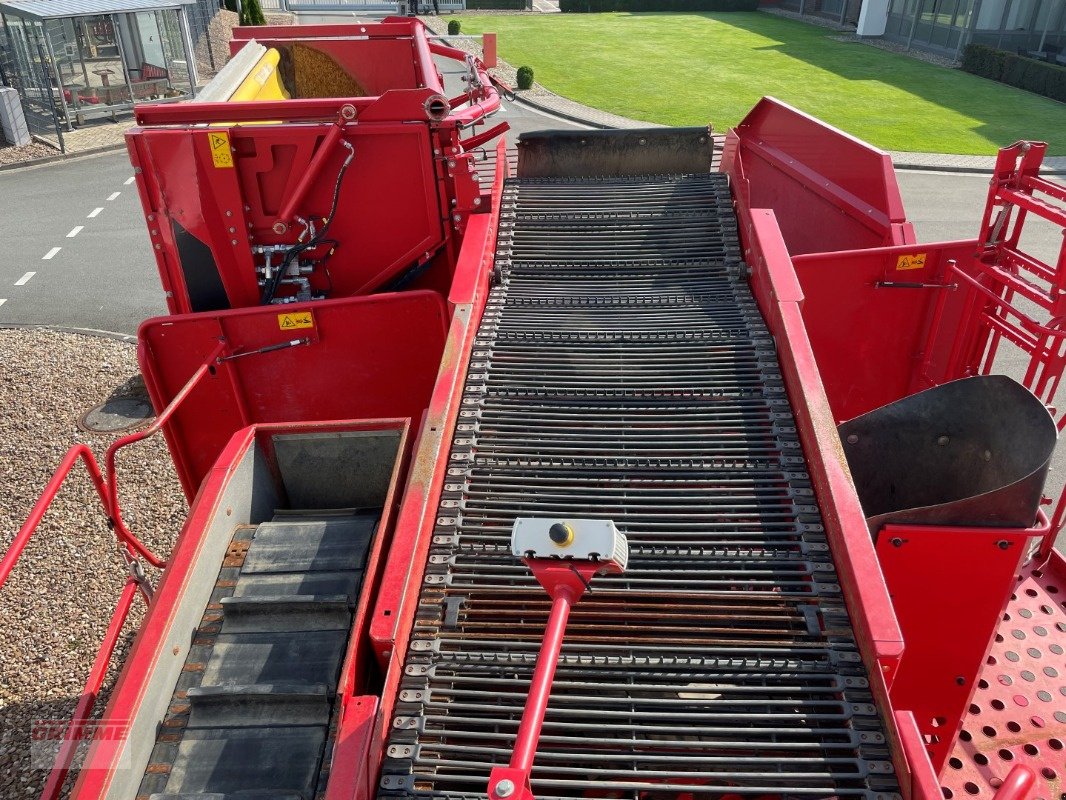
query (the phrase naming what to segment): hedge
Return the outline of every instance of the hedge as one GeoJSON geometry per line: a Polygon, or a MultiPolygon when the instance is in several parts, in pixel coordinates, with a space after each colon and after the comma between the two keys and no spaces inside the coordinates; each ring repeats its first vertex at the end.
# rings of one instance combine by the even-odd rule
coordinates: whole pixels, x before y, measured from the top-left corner
{"type": "Polygon", "coordinates": [[[468,10],[527,10],[526,0],[467,0],[465,7],[468,10]]]}
{"type": "Polygon", "coordinates": [[[756,11],[760,0],[560,0],[561,11],[575,13],[616,12],[660,12],[664,11],[677,12],[712,11],[720,12],[743,11],[756,11]]]}
{"type": "Polygon", "coordinates": [[[1026,57],[980,44],[970,44],[965,49],[962,61],[962,69],[973,74],[1001,82],[1062,102],[1066,102],[1066,67],[1026,57]]]}

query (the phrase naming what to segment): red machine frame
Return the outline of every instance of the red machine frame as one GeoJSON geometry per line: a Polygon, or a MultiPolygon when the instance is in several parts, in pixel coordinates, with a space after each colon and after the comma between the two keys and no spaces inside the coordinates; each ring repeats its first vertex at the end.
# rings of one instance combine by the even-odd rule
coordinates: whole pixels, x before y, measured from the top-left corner
{"type": "MultiPolygon", "coordinates": [[[[1024,142],[1000,152],[978,239],[917,245],[886,155],[773,99],[764,99],[728,137],[721,167],[731,178],[754,295],[777,345],[779,360],[860,651],[885,721],[896,771],[906,800],[939,800],[955,790],[1013,800],[1041,785],[1053,790],[1058,773],[1014,753],[1000,764],[953,767],[975,696],[990,689],[983,664],[995,666],[996,621],[1024,596],[1043,601],[1047,616],[1065,633],[1066,562],[1052,547],[1066,517],[1066,492],[1051,515],[1029,529],[888,527],[872,538],[836,434],[836,423],[932,385],[989,371],[1004,342],[1030,356],[1024,382],[1044,403],[1052,404],[1066,363],[1066,242],[1054,266],[1019,250],[1021,226],[1033,214],[1066,229],[1066,189],[1037,175],[1046,145],[1024,142]],[[935,658],[945,636],[944,620],[927,614],[930,598],[971,619],[952,628],[959,661],[935,658]],[[954,562],[959,541],[968,542],[965,564],[985,580],[979,598],[965,576],[939,576],[940,565],[954,562]],[[864,311],[842,319],[839,312],[850,307],[864,311]],[[900,337],[875,336],[878,330],[901,331],[900,337]],[[822,224],[827,208],[836,214],[832,225],[822,224]],[[1035,319],[1033,306],[1051,320],[1035,319]]],[[[463,194],[455,175],[470,175],[473,150],[498,129],[460,141],[458,134],[500,101],[494,89],[484,101],[465,97],[466,110],[426,123],[429,138],[455,151],[432,162],[444,229],[432,267],[417,282],[440,322],[431,384],[404,409],[418,431],[388,553],[380,560],[380,588],[357,645],[371,648],[385,676],[381,697],[346,696],[328,800],[370,800],[389,729],[445,472],[449,437],[457,418],[464,371],[487,296],[501,193],[509,169],[501,141],[492,193],[463,194]]],[[[425,59],[444,51],[408,22],[422,68],[420,88],[356,100],[294,100],[276,103],[198,105],[200,123],[226,123],[240,156],[243,140],[273,144],[296,140],[306,169],[276,214],[247,213],[248,185],[209,171],[206,133],[192,131],[182,106],[141,109],[130,144],[166,290],[181,289],[172,261],[177,243],[154,216],[166,205],[160,177],[195,161],[218,213],[200,219],[210,235],[230,240],[233,226],[265,241],[289,235],[288,220],[306,196],[323,197],[314,179],[340,170],[334,143],[367,134],[361,125],[387,133],[440,93],[425,59]],[[283,119],[271,129],[233,123],[283,119]]],[[[181,566],[193,557],[194,533],[238,451],[291,407],[264,400],[257,412],[222,422],[185,457],[193,425],[178,407],[194,400],[201,381],[238,376],[231,358],[310,346],[318,330],[296,339],[264,334],[262,308],[152,320],[144,330],[143,360],[154,402],[164,408],[151,431],[166,428],[187,493],[201,493],[148,620],[175,601],[181,566]],[[169,328],[177,336],[199,325],[193,356],[152,361],[151,338],[169,328]],[[218,440],[229,427],[238,431],[225,448],[218,440]]],[[[1,585],[75,460],[85,457],[109,519],[121,520],[110,450],[107,488],[88,451],[75,449],[67,457],[0,567],[1,585]]],[[[417,302],[418,292],[295,305],[292,312],[356,317],[365,313],[384,329],[399,302],[417,302]]],[[[105,713],[131,714],[149,665],[136,648],[105,713]]],[[[139,581],[128,582],[85,694],[94,697],[139,581]]],[[[330,422],[319,393],[308,392],[300,426],[364,424],[330,422]]],[[[74,790],[79,799],[102,796],[109,772],[88,769],[74,790]]],[[[264,29],[265,41],[333,36],[334,28],[264,29]]],[[[315,364],[303,379],[329,389],[335,353],[315,364]]],[[[389,268],[344,285],[343,294],[361,294],[380,287],[389,268]]],[[[56,764],[44,796],[50,800],[61,790],[70,760],[56,764]]],[[[1054,752],[1054,728],[1042,717],[1031,725],[1054,752]]],[[[126,527],[115,524],[124,546],[147,557],[126,527]]],[[[254,305],[254,292],[233,289],[241,304],[254,305]]],[[[186,313],[190,304],[174,296],[171,309],[186,313]]],[[[404,391],[397,389],[382,401],[395,407],[404,391]]],[[[239,269],[253,269],[241,253],[239,269]]]]}

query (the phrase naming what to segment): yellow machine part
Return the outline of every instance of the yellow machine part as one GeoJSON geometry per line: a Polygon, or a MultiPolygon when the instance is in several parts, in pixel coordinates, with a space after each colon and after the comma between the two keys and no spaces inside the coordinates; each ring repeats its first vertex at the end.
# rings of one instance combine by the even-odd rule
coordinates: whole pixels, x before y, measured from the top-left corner
{"type": "Polygon", "coordinates": [[[247,76],[230,97],[229,102],[261,100],[272,100],[291,99],[289,95],[281,81],[278,69],[280,58],[280,52],[274,48],[269,48],[250,71],[247,76]]]}

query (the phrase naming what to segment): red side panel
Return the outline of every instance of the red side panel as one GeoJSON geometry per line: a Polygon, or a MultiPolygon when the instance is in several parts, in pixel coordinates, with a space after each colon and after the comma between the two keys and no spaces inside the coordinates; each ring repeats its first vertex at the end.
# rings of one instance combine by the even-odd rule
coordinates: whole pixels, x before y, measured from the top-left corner
{"type": "Polygon", "coordinates": [[[913,228],[907,223],[902,200],[888,154],[777,100],[764,97],[729,135],[721,169],[732,176],[737,203],[744,209],[765,208],[775,211],[787,248],[792,255],[914,243],[913,228]]]}
{"type": "Polygon", "coordinates": [[[929,342],[931,322],[941,300],[947,304],[941,313],[957,320],[960,310],[958,293],[948,265],[952,260],[963,263],[972,258],[977,243],[966,241],[927,245],[894,247],[797,256],[792,261],[804,295],[803,317],[836,422],[847,420],[940,382],[935,370],[937,356],[933,342],[929,342]]]}
{"type": "Polygon", "coordinates": [[[441,359],[448,320],[444,304],[437,292],[414,291],[358,298],[150,319],[139,329],[139,358],[155,408],[163,408],[221,339],[226,340],[225,356],[248,354],[218,364],[214,374],[194,390],[165,429],[178,474],[190,500],[231,434],[252,423],[394,417],[420,419],[427,405],[441,359]],[[258,349],[306,339],[308,343],[263,353],[253,353],[258,349]]]}
{"type": "MultiPolygon", "coordinates": [[[[139,186],[163,284],[172,293],[167,302],[172,313],[257,305],[260,295],[252,246],[291,246],[300,230],[274,233],[279,212],[308,168],[331,125],[282,123],[197,129],[136,128],[128,135],[132,159],[139,171],[139,186]],[[227,135],[233,159],[217,161],[212,154],[211,136],[227,135]]],[[[391,122],[347,127],[344,134],[354,147],[354,159],[341,184],[336,214],[327,237],[337,242],[333,256],[311,276],[313,290],[337,297],[370,292],[438,249],[446,239],[428,124],[391,122]]],[[[339,172],[348,151],[335,145],[296,214],[319,222],[330,213],[339,172]]],[[[283,255],[274,255],[275,267],[283,255]]]]}

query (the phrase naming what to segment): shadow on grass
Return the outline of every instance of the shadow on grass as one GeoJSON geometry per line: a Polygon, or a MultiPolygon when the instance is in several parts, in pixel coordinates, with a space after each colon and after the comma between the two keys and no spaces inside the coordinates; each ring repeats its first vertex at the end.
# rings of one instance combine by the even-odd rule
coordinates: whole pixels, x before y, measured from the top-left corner
{"type": "MultiPolygon", "coordinates": [[[[1000,146],[1008,145],[1020,138],[1049,140],[1051,153],[1066,154],[1066,143],[1059,134],[1051,141],[1049,134],[1066,131],[1066,106],[1050,99],[962,72],[856,42],[843,42],[830,39],[837,32],[757,12],[725,14],[695,14],[778,42],[753,49],[777,52],[852,82],[879,82],[975,121],[972,133],[1000,146]],[[1026,124],[1032,124],[1032,131],[1025,129],[1026,124]]],[[[923,120],[901,119],[903,125],[923,124],[923,120]]]]}

